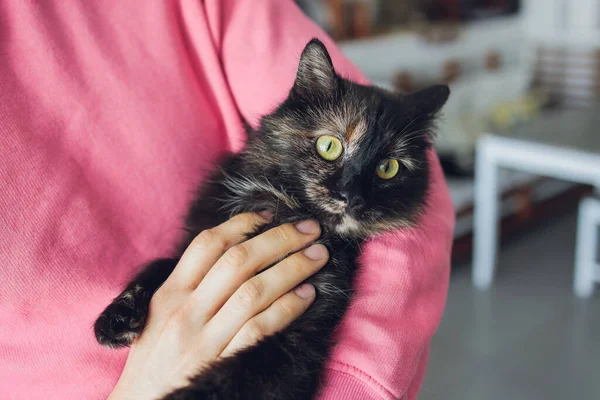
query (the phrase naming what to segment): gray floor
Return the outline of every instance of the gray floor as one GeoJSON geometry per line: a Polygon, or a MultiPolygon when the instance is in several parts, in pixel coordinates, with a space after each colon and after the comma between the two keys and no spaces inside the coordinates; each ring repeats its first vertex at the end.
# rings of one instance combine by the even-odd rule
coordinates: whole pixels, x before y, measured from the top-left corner
{"type": "Polygon", "coordinates": [[[495,284],[490,292],[480,293],[473,289],[470,282],[470,265],[458,265],[454,267],[445,315],[432,344],[429,368],[421,391],[420,400],[459,400],[600,399],[600,289],[590,301],[575,300],[572,289],[574,239],[577,213],[573,212],[558,217],[502,246],[495,284]]]}

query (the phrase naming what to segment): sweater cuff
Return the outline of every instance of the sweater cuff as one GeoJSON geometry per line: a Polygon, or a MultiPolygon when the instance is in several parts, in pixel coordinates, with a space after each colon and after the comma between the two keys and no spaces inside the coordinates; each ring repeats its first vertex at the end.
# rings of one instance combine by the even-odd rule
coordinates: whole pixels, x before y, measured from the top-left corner
{"type": "Polygon", "coordinates": [[[341,371],[328,369],[326,372],[326,379],[318,397],[319,400],[338,400],[342,399],[347,400],[383,400],[388,398],[381,395],[381,393],[373,389],[366,383],[357,377],[341,371]]]}

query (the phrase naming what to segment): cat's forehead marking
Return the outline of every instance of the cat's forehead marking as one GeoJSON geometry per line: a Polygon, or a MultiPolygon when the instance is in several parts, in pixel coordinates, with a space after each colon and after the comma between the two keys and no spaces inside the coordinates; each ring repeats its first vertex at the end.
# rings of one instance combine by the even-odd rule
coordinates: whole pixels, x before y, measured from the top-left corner
{"type": "Polygon", "coordinates": [[[322,127],[326,129],[330,129],[339,133],[340,134],[345,134],[350,126],[354,126],[354,130],[362,134],[366,129],[366,122],[364,116],[366,109],[364,105],[345,102],[332,107],[317,109],[311,109],[311,113],[322,127]]]}
{"type": "Polygon", "coordinates": [[[358,116],[346,126],[345,133],[346,131],[345,139],[348,144],[353,144],[359,142],[360,138],[366,133],[367,129],[367,123],[365,118],[361,116],[358,116]]]}

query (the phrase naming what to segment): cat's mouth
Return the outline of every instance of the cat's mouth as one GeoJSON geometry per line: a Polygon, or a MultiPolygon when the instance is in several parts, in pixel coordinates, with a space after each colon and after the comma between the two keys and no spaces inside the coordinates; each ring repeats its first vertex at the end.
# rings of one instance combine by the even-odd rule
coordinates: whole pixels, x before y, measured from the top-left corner
{"type": "Polygon", "coordinates": [[[341,196],[333,195],[330,190],[323,186],[314,184],[309,184],[307,187],[306,193],[311,202],[324,211],[340,218],[348,216],[349,217],[360,219],[363,214],[364,207],[353,204],[341,196]]]}
{"type": "Polygon", "coordinates": [[[321,206],[326,212],[336,215],[343,215],[347,214],[348,208],[349,210],[347,203],[341,200],[335,199],[330,197],[328,198],[323,198],[321,206]]]}
{"type": "Polygon", "coordinates": [[[332,196],[329,190],[323,186],[315,184],[308,184],[306,192],[307,196],[315,206],[331,216],[324,221],[333,231],[342,236],[359,236],[363,235],[365,231],[364,218],[364,209],[351,206],[348,201],[332,196]]]}
{"type": "Polygon", "coordinates": [[[357,205],[356,201],[349,201],[345,199],[341,199],[335,196],[329,196],[329,198],[323,201],[324,205],[325,203],[326,211],[339,216],[346,216],[354,218],[360,220],[364,218],[365,206],[363,202],[357,205]]]}

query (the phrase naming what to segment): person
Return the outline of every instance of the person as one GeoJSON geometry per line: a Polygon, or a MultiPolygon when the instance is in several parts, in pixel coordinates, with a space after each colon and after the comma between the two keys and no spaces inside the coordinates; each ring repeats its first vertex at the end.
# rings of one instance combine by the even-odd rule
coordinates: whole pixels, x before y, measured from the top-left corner
{"type": "MultiPolygon", "coordinates": [[[[212,360],[251,343],[254,336],[243,331],[251,319],[267,334],[287,324],[309,306],[314,294],[309,286],[291,290],[303,278],[298,275],[274,287],[273,308],[255,309],[212,325],[228,330],[228,338],[211,337],[204,347],[224,350],[186,359],[184,347],[197,342],[207,323],[188,330],[175,315],[203,315],[198,302],[191,302],[190,286],[168,285],[153,301],[149,328],[130,350],[104,349],[94,341],[92,323],[142,263],[169,253],[181,237],[181,222],[195,187],[205,179],[213,161],[226,151],[239,151],[244,145],[243,120],[252,125],[284,99],[292,84],[301,49],[314,36],[326,43],[338,72],[356,81],[368,83],[327,37],[289,0],[207,0],[100,2],[47,1],[39,2],[0,1],[0,219],[3,228],[0,237],[0,399],[84,399],[156,396],[182,381],[189,368],[208,368],[212,360]],[[288,313],[278,313],[275,305],[285,301],[288,313]],[[255,321],[268,312],[270,324],[255,321]],[[179,362],[187,368],[160,369],[179,362]],[[155,389],[155,395],[142,391],[155,389]]],[[[448,284],[454,215],[450,198],[436,155],[430,152],[431,184],[426,210],[417,227],[376,237],[365,245],[355,298],[337,333],[338,343],[327,363],[320,399],[416,399],[426,368],[430,340],[441,318],[448,284]]],[[[194,279],[226,284],[228,298],[212,299],[203,304],[217,305],[232,300],[248,276],[217,278],[219,251],[204,249],[176,267],[194,279]]],[[[282,255],[287,249],[261,234],[260,243],[248,257],[256,257],[269,243],[282,255]]],[[[322,264],[302,255],[306,273],[314,273],[322,264]]],[[[240,219],[229,221],[226,238],[236,238],[240,219]]],[[[302,240],[313,241],[318,234],[313,232],[302,240]]],[[[259,223],[256,216],[239,217],[259,223]]]]}

